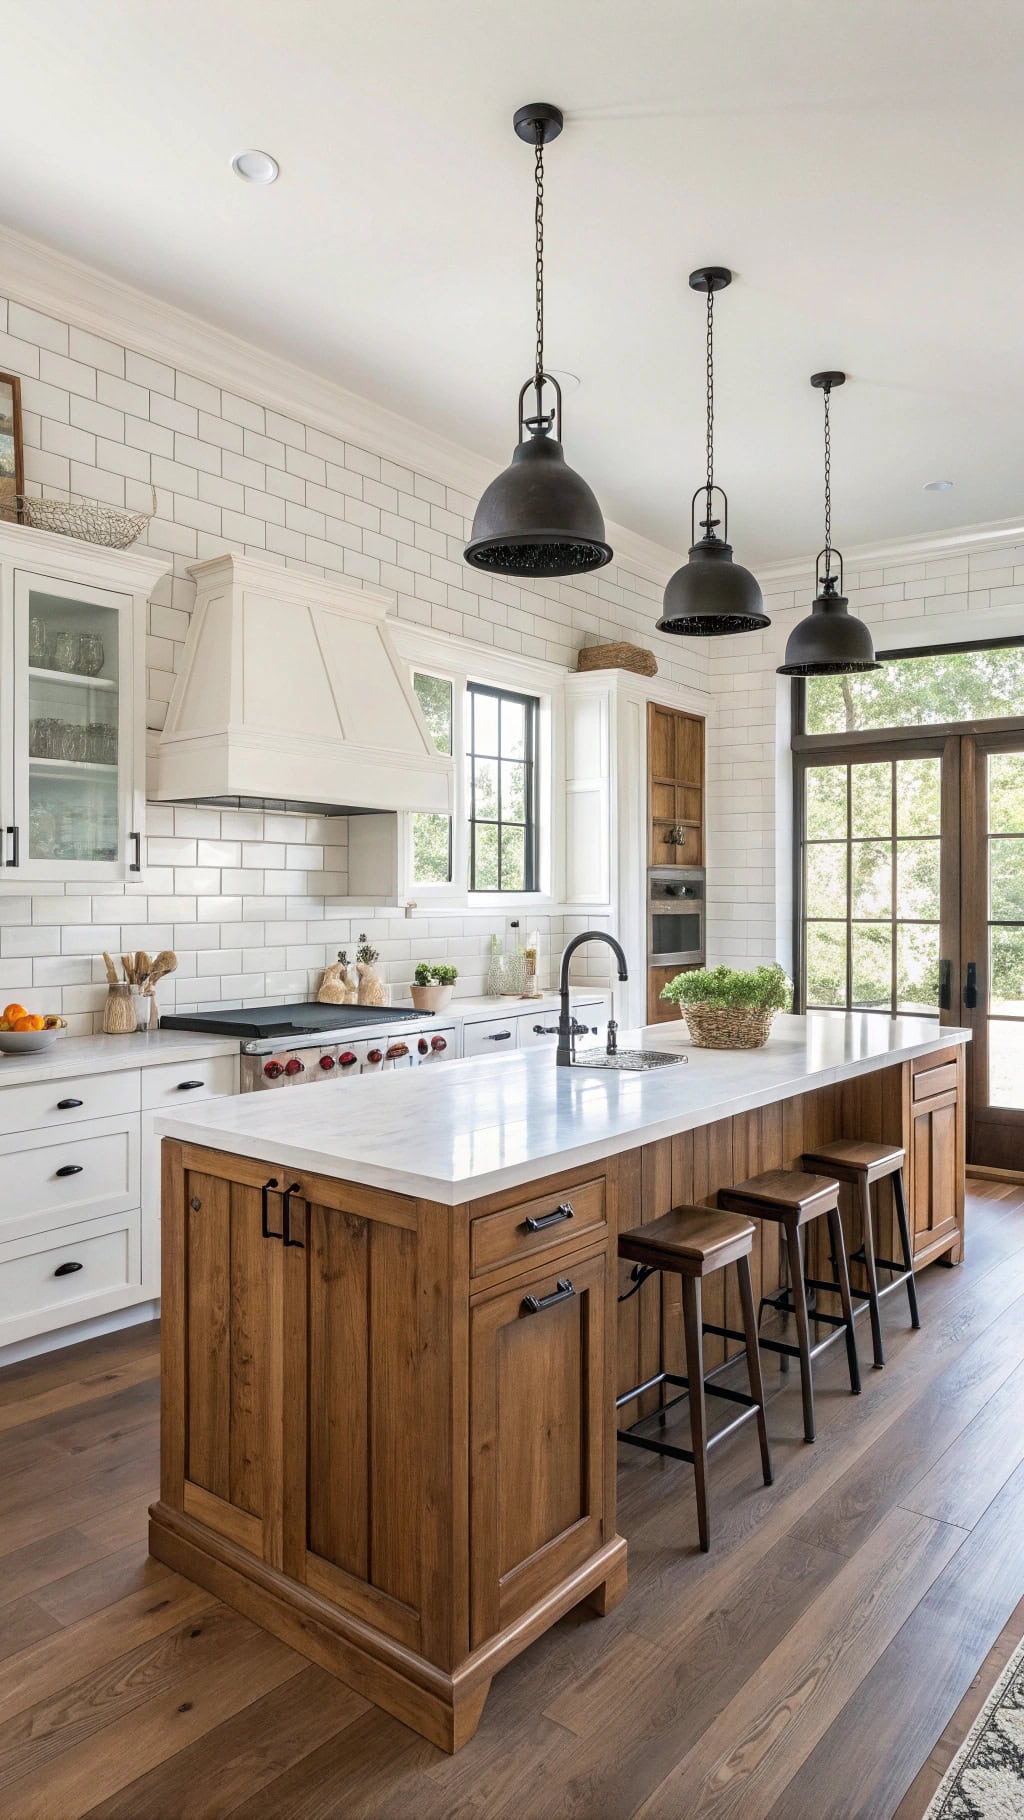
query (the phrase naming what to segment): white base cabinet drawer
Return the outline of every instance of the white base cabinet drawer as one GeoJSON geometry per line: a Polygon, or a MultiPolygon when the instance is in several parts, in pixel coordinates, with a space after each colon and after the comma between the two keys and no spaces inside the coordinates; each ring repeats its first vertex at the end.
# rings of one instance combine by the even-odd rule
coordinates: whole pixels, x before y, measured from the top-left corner
{"type": "Polygon", "coordinates": [[[22,1133],[0,1139],[0,1241],[45,1229],[138,1207],[140,1203],[140,1121],[137,1113],[129,1117],[84,1123],[58,1136],[50,1131],[22,1133]]]}
{"type": "Polygon", "coordinates": [[[142,1069],[142,1109],[176,1108],[214,1096],[231,1095],[238,1092],[239,1059],[237,1055],[212,1056],[203,1060],[178,1063],[163,1063],[142,1069]]]}
{"type": "Polygon", "coordinates": [[[507,1053],[516,1049],[518,1045],[518,1015],[513,1012],[502,1018],[466,1023],[463,1032],[463,1057],[507,1053]]]}
{"type": "Polygon", "coordinates": [[[58,1228],[44,1234],[0,1244],[0,1347],[49,1330],[111,1312],[141,1298],[140,1211],[137,1207],[127,1213],[58,1228]]]}
{"type": "Polygon", "coordinates": [[[82,1077],[69,1077],[4,1086],[3,1064],[0,1060],[0,1137],[10,1133],[60,1129],[81,1121],[95,1120],[138,1111],[140,1104],[140,1069],[115,1071],[82,1077]]]}

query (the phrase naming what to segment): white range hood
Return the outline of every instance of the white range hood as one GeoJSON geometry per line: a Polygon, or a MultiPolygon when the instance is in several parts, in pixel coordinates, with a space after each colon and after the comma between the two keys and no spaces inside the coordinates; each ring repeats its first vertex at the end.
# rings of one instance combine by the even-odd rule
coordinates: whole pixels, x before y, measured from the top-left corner
{"type": "Polygon", "coordinates": [[[406,810],[452,812],[453,759],[436,751],[414,693],[408,671],[394,649],[387,621],[390,597],[231,554],[191,565],[198,591],[180,670],[158,749],[154,795],[157,800],[232,800],[361,812],[406,810]]]}

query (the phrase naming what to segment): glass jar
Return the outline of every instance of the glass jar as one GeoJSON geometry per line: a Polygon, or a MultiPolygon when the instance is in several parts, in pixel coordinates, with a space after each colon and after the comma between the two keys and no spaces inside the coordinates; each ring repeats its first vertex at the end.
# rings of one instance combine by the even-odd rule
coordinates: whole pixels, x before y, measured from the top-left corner
{"type": "Polygon", "coordinates": [[[67,761],[76,762],[85,761],[87,754],[87,728],[84,724],[64,722],[62,727],[60,756],[67,761]]]}
{"type": "Polygon", "coordinates": [[[77,659],[77,668],[80,673],[90,676],[98,676],[103,668],[105,660],[105,651],[102,639],[97,633],[84,633],[79,636],[79,643],[77,659]]]}
{"type": "Polygon", "coordinates": [[[55,637],[53,649],[53,667],[57,670],[66,673],[77,673],[79,653],[79,636],[75,631],[61,630],[55,637]]]}
{"type": "Polygon", "coordinates": [[[47,667],[50,656],[50,640],[46,622],[40,615],[33,615],[30,620],[29,633],[29,662],[32,667],[47,667]]]}

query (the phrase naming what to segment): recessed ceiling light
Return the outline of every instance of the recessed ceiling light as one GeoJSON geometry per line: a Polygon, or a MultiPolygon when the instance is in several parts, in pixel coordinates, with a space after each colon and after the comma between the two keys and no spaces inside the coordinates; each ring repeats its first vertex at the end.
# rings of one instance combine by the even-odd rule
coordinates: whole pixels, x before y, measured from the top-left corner
{"type": "Polygon", "coordinates": [[[925,483],[924,490],[936,492],[944,492],[952,489],[954,484],[952,480],[946,479],[938,479],[925,483]]]}
{"type": "Polygon", "coordinates": [[[273,157],[264,151],[256,149],[247,149],[234,155],[231,161],[231,167],[237,176],[247,182],[262,185],[272,184],[279,176],[279,165],[273,157]]]}

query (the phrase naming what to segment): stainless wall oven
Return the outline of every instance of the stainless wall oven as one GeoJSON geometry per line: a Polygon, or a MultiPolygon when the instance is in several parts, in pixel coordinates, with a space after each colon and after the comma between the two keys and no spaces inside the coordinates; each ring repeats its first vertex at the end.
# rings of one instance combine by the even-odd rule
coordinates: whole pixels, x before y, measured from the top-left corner
{"type": "Polygon", "coordinates": [[[648,871],[647,928],[648,964],[652,966],[674,964],[703,966],[705,959],[705,873],[702,867],[658,867],[648,871]]]}

